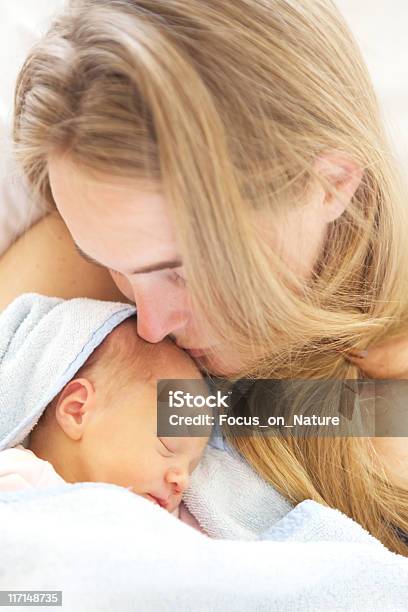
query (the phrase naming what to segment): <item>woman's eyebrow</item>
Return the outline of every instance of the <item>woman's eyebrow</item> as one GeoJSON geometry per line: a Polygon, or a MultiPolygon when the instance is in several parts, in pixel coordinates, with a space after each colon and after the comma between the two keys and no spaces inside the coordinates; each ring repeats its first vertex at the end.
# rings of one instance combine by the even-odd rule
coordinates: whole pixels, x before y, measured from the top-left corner
{"type": "MultiPolygon", "coordinates": [[[[177,268],[182,266],[182,262],[180,258],[175,260],[167,260],[136,269],[127,273],[130,275],[146,273],[167,269],[177,268]]],[[[87,261],[96,265],[100,267],[106,268],[106,266],[92,258],[91,256],[86,253],[74,242],[74,245],[78,253],[87,261]]]]}

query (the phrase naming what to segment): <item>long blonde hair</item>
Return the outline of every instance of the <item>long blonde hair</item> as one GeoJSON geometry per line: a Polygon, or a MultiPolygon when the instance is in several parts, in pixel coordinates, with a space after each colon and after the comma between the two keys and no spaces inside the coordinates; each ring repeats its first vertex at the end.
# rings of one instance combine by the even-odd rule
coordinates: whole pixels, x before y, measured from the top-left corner
{"type": "MultiPolygon", "coordinates": [[[[403,243],[407,225],[403,187],[384,131],[376,97],[358,47],[334,4],[329,0],[165,0],[74,0],[29,55],[21,71],[16,88],[14,133],[17,154],[33,188],[53,205],[47,169],[47,156],[64,152],[79,166],[160,186],[170,203],[194,309],[246,364],[236,375],[263,378],[356,378],[359,372],[343,358],[343,350],[405,333],[408,328],[407,254],[403,243]],[[252,220],[252,211],[269,211],[271,216],[303,205],[308,187],[316,181],[336,196],[337,191],[314,170],[313,160],[330,150],[343,151],[364,170],[362,181],[345,212],[329,226],[326,245],[308,283],[300,282],[260,237],[252,220]]],[[[255,437],[231,440],[258,472],[294,502],[310,498],[338,508],[361,523],[391,549],[408,555],[408,547],[396,534],[395,528],[408,532],[408,493],[391,484],[372,457],[373,448],[369,438],[334,438],[283,439],[255,437]]]]}

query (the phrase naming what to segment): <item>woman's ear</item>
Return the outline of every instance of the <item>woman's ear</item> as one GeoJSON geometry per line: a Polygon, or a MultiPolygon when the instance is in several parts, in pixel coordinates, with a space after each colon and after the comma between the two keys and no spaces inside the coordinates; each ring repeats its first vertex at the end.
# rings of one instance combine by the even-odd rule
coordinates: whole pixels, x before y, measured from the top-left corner
{"type": "Polygon", "coordinates": [[[94,387],[91,382],[84,378],[78,378],[70,381],[63,390],[60,395],[55,411],[55,417],[60,427],[68,437],[78,442],[82,437],[85,430],[96,410],[96,395],[94,387]]]}
{"type": "Polygon", "coordinates": [[[324,198],[322,202],[322,212],[327,223],[333,221],[342,215],[350,202],[362,180],[364,170],[348,156],[337,151],[330,151],[319,156],[315,162],[314,171],[327,180],[340,194],[337,196],[324,189],[324,198]]]}

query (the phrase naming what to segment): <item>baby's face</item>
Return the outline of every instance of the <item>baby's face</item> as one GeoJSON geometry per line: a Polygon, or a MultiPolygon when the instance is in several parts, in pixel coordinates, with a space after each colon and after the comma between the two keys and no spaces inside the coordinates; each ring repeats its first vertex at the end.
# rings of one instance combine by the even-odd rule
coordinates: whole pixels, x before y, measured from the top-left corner
{"type": "MultiPolygon", "coordinates": [[[[82,446],[81,452],[84,472],[86,480],[111,483],[123,486],[159,505],[171,512],[179,505],[183,492],[187,488],[191,474],[198,464],[204,449],[208,441],[208,437],[157,437],[156,381],[148,384],[136,383],[125,390],[121,390],[112,402],[116,405],[105,406],[94,419],[87,429],[81,442],[82,446]]],[[[171,347],[162,378],[195,378],[200,377],[189,358],[176,347],[171,347]]]]}

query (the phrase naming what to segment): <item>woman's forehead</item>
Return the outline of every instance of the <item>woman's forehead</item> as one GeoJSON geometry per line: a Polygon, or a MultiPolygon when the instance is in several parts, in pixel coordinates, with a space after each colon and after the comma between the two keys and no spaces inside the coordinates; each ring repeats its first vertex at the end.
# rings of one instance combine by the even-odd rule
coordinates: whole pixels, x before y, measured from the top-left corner
{"type": "Polygon", "coordinates": [[[106,174],[92,170],[82,169],[66,157],[53,157],[48,160],[48,170],[50,185],[57,206],[76,208],[84,204],[91,204],[87,207],[92,211],[103,212],[107,214],[114,213],[116,208],[122,215],[128,213],[143,212],[145,216],[160,217],[161,221],[169,219],[168,210],[165,199],[159,188],[154,188],[146,183],[142,184],[129,178],[106,174]],[[111,209],[114,203],[114,210],[111,209]]]}
{"type": "MultiPolygon", "coordinates": [[[[93,250],[93,243],[96,237],[100,243],[105,242],[105,248],[109,248],[111,240],[121,240],[122,251],[134,250],[136,245],[143,249],[159,249],[162,254],[171,257],[176,255],[176,242],[173,230],[173,226],[164,197],[160,192],[141,187],[137,182],[129,179],[116,177],[80,169],[67,158],[54,158],[49,160],[48,166],[50,186],[57,208],[78,245],[85,251],[93,250]]],[[[95,253],[88,253],[97,259],[95,253]]]]}

